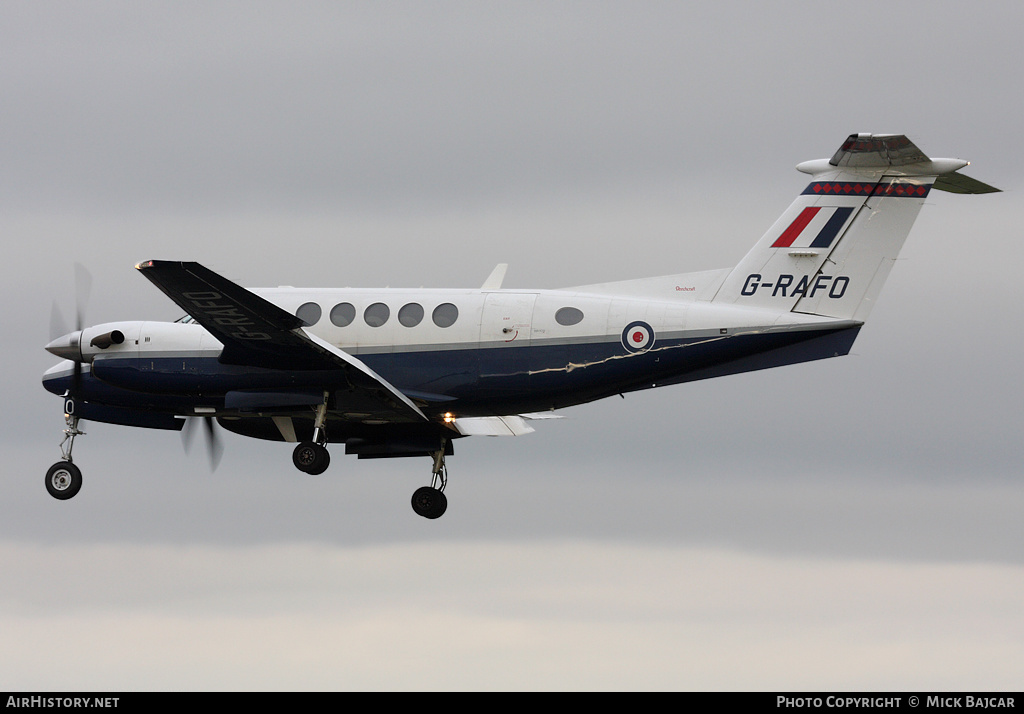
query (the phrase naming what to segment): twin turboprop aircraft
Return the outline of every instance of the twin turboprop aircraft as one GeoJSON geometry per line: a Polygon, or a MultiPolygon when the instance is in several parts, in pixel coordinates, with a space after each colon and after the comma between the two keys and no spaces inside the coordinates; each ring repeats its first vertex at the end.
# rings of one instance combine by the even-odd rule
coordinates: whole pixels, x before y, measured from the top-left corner
{"type": "Polygon", "coordinates": [[[430,457],[432,481],[413,494],[412,509],[425,518],[437,518],[447,509],[445,459],[457,438],[474,435],[518,435],[534,431],[529,422],[552,416],[553,410],[632,391],[848,354],[930,189],[982,194],[999,190],[958,173],[968,161],[929,158],[903,135],[851,134],[832,158],[799,164],[812,181],[735,268],[551,290],[501,290],[504,267],[500,265],[479,290],[246,289],[195,262],[145,261],[135,267],[187,314],[176,322],[118,322],[77,329],[50,342],[45,349],[66,360],[44,373],[44,388],[64,398],[66,426],[61,460],[49,469],[44,482],[52,497],[68,500],[80,490],[83,478],[70,453],[82,420],[180,431],[189,418],[202,417],[212,435],[213,421],[240,435],[293,443],[293,465],[308,474],[321,474],[329,465],[328,443],[344,444],[345,452],[363,458],[430,457]]]}

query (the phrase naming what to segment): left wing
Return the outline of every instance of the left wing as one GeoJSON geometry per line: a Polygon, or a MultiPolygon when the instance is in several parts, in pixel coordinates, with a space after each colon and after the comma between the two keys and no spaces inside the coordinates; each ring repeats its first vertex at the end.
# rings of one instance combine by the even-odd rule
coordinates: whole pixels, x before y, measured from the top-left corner
{"type": "Polygon", "coordinates": [[[424,421],[428,419],[410,399],[358,359],[305,330],[301,319],[196,262],[146,261],[135,266],[147,278],[224,345],[220,361],[229,364],[298,371],[342,369],[361,401],[368,401],[397,421],[424,421]]]}

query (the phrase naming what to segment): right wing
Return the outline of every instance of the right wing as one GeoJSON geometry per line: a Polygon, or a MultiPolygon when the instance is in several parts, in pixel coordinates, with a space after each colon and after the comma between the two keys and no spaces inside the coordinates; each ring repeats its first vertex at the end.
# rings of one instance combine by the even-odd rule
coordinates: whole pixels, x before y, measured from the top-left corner
{"type": "Polygon", "coordinates": [[[305,330],[301,319],[196,262],[147,261],[135,266],[139,271],[225,346],[220,359],[223,363],[283,370],[301,371],[342,369],[352,387],[353,397],[342,411],[392,421],[424,421],[428,418],[410,399],[358,359],[305,330]]]}

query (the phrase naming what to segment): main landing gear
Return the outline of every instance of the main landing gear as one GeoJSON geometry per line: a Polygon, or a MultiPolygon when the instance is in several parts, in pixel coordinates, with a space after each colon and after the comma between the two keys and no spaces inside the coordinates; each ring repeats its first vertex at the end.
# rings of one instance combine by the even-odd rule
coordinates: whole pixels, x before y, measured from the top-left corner
{"type": "Polygon", "coordinates": [[[327,436],[325,425],[326,421],[328,393],[325,393],[323,402],[317,407],[312,441],[299,443],[293,452],[293,463],[298,470],[313,475],[321,474],[328,468],[330,461],[330,455],[326,448],[327,436]]]}
{"type": "MultiPolygon", "coordinates": [[[[419,516],[434,520],[444,514],[447,508],[447,499],[444,493],[447,482],[447,474],[445,462],[445,452],[448,446],[445,440],[438,451],[429,452],[433,460],[431,485],[422,487],[415,491],[411,500],[412,508],[419,516]]],[[[299,443],[293,451],[293,463],[298,470],[313,475],[321,474],[327,469],[330,462],[330,456],[326,447],[327,435],[325,427],[326,415],[326,401],[318,407],[313,432],[313,440],[299,443]]]]}
{"type": "Polygon", "coordinates": [[[330,454],[324,445],[313,442],[300,442],[293,451],[293,463],[299,470],[312,475],[318,475],[322,473],[328,468],[330,461],[330,454]]]}
{"type": "Polygon", "coordinates": [[[447,475],[445,463],[445,449],[448,444],[443,444],[441,449],[430,454],[433,458],[432,482],[431,486],[425,486],[418,489],[414,492],[411,502],[413,510],[420,516],[430,519],[435,519],[444,514],[447,508],[447,499],[443,492],[447,484],[447,475]]]}
{"type": "Polygon", "coordinates": [[[51,496],[59,500],[67,500],[75,496],[82,487],[82,473],[72,462],[72,450],[75,437],[86,433],[78,429],[79,418],[73,414],[73,404],[68,400],[70,409],[65,418],[67,427],[64,431],[64,438],[60,445],[62,460],[49,467],[45,477],[45,485],[48,492],[51,496]]]}

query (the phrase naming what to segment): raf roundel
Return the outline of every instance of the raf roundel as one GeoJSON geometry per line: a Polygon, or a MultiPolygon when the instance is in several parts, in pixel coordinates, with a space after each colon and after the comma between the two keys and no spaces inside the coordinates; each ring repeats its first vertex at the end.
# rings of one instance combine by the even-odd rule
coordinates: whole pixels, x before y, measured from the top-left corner
{"type": "Polygon", "coordinates": [[[642,321],[636,321],[626,326],[622,333],[621,338],[622,343],[626,350],[633,353],[646,351],[654,345],[655,339],[655,334],[650,325],[642,321]]]}

